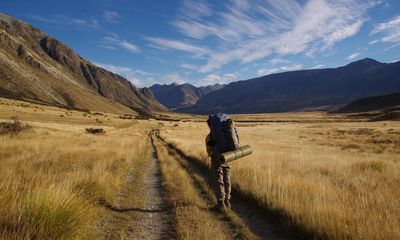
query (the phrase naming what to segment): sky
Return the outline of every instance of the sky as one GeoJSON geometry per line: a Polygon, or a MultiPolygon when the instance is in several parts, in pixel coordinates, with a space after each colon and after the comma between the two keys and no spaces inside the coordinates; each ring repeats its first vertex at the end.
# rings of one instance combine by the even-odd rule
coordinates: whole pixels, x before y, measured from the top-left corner
{"type": "Polygon", "coordinates": [[[394,62],[400,60],[400,0],[216,0],[212,1],[202,0],[70,0],[66,1],[42,0],[28,1],[24,0],[0,1],[0,12],[20,19],[38,28],[72,48],[83,57],[99,66],[123,76],[139,87],[150,86],[154,84],[189,83],[198,86],[249,79],[274,73],[304,69],[333,68],[368,57],[383,62],[394,62]]]}

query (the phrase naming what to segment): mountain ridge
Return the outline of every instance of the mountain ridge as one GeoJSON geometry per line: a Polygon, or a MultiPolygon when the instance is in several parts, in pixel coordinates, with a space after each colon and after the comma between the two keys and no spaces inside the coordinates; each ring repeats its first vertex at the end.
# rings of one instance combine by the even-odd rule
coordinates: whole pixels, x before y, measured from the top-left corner
{"type": "Polygon", "coordinates": [[[359,98],[384,94],[400,90],[400,81],[396,80],[400,74],[400,62],[392,63],[381,63],[372,59],[367,58],[336,68],[302,70],[273,74],[247,80],[243,80],[231,83],[223,88],[208,94],[191,107],[179,109],[179,111],[190,113],[207,114],[219,112],[234,113],[260,113],[294,111],[305,109],[343,105],[359,98]]]}
{"type": "Polygon", "coordinates": [[[141,112],[145,110],[154,111],[168,111],[165,107],[157,101],[147,89],[139,89],[126,79],[116,74],[99,67],[85,59],[69,47],[38,29],[24,22],[0,13],[0,96],[19,99],[32,100],[52,105],[71,107],[100,111],[123,113],[141,112]]]}
{"type": "Polygon", "coordinates": [[[167,107],[172,110],[177,110],[194,105],[198,100],[207,94],[211,92],[215,91],[224,87],[225,85],[218,84],[196,87],[188,83],[178,84],[174,82],[170,84],[154,84],[149,88],[153,93],[157,100],[167,107]]]}

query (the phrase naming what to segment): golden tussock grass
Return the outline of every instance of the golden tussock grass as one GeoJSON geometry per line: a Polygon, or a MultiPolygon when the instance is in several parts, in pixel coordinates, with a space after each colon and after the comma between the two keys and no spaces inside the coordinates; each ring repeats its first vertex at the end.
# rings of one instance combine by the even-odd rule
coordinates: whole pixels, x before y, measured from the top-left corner
{"type": "MultiPolygon", "coordinates": [[[[0,134],[0,239],[56,239],[89,238],[96,235],[97,227],[105,216],[105,210],[98,205],[98,201],[104,199],[112,203],[116,200],[116,192],[120,189],[128,170],[132,168],[138,159],[148,155],[148,143],[147,136],[150,123],[113,119],[113,115],[109,115],[111,121],[102,125],[93,120],[89,120],[78,112],[72,110],[70,115],[54,121],[64,110],[31,104],[31,107],[20,108],[17,113],[23,123],[27,123],[33,127],[28,130],[15,134],[0,134]],[[94,125],[108,129],[106,134],[100,135],[85,134],[85,128],[94,125]],[[32,105],[44,109],[44,113],[48,114],[50,118],[44,118],[31,112],[35,109],[32,105]],[[30,121],[25,121],[25,117],[30,121]]],[[[0,110],[8,116],[15,114],[15,108],[2,105],[0,110]]]]}
{"type": "MultiPolygon", "coordinates": [[[[288,218],[289,224],[306,233],[318,238],[341,239],[400,239],[400,191],[398,187],[400,182],[400,124],[395,122],[377,123],[336,121],[331,118],[326,121],[321,114],[309,114],[301,119],[319,119],[320,123],[311,122],[241,123],[237,126],[242,144],[250,144],[253,148],[255,154],[232,163],[232,178],[233,186],[248,197],[255,200],[268,211],[279,212],[288,218]]],[[[209,131],[205,123],[180,123],[178,124],[167,124],[161,132],[161,136],[173,143],[188,154],[197,157],[204,164],[208,164],[203,140],[209,131]]],[[[267,114],[264,119],[272,119],[267,114]]],[[[291,118],[296,118],[293,113],[291,118]]]]}
{"type": "MultiPolygon", "coordinates": [[[[241,142],[252,146],[255,154],[232,163],[232,182],[234,187],[263,208],[287,216],[288,224],[317,238],[342,239],[400,239],[400,129],[400,122],[357,122],[339,117],[327,117],[322,114],[292,114],[233,116],[243,121],[237,124],[241,142]]],[[[86,113],[4,99],[0,99],[0,122],[9,122],[13,116],[18,116],[22,124],[28,124],[31,128],[12,134],[0,134],[0,239],[89,239],[102,235],[101,228],[107,216],[106,210],[98,205],[98,200],[106,200],[113,205],[119,202],[117,194],[123,187],[127,173],[133,169],[142,169],[143,159],[149,157],[148,132],[153,128],[161,127],[161,136],[181,149],[188,155],[196,157],[204,166],[209,164],[204,147],[204,139],[209,130],[204,122],[163,122],[122,119],[117,115],[102,113],[86,113]],[[101,128],[107,133],[99,135],[86,134],[85,129],[90,127],[101,128]]],[[[208,203],[201,195],[188,171],[163,147],[159,145],[158,150],[167,195],[174,209],[177,236],[182,239],[228,239],[232,232],[228,224],[207,210],[208,203]]],[[[172,117],[181,118],[188,116],[176,115],[172,117]]],[[[133,200],[140,204],[141,198],[133,200]]]]}

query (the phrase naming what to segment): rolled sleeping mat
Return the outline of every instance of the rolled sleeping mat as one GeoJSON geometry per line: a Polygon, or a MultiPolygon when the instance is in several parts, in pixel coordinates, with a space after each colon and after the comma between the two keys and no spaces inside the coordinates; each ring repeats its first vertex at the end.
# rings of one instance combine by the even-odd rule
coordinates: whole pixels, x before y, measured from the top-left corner
{"type": "Polygon", "coordinates": [[[252,149],[249,145],[245,145],[233,151],[231,151],[223,153],[220,154],[220,159],[221,157],[222,162],[228,163],[232,161],[236,160],[245,156],[252,154],[253,150],[252,149]]]}

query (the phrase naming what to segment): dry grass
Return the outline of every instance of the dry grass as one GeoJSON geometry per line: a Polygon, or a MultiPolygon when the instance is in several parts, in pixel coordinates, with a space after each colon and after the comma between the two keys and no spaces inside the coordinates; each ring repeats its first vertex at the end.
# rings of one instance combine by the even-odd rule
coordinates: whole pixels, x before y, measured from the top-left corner
{"type": "Polygon", "coordinates": [[[84,116],[80,112],[71,111],[62,118],[57,117],[66,109],[59,109],[31,104],[27,106],[16,106],[17,101],[8,101],[9,105],[0,104],[0,110],[5,116],[18,115],[24,125],[27,121],[32,127],[30,131],[23,131],[16,135],[6,134],[0,135],[0,239],[61,239],[90,238],[98,234],[98,226],[105,216],[105,210],[97,204],[99,200],[105,199],[109,202],[113,203],[118,200],[116,195],[124,181],[124,177],[140,158],[148,157],[147,135],[150,127],[156,125],[150,122],[136,122],[120,119],[111,115],[106,115],[105,119],[110,118],[106,123],[99,123],[84,116]],[[85,134],[85,127],[100,126],[107,129],[107,133],[100,135],[85,134]],[[39,110],[41,114],[36,114],[35,110],[39,110]]]}
{"type": "MultiPolygon", "coordinates": [[[[400,183],[400,124],[395,122],[378,123],[350,122],[345,119],[336,119],[331,117],[325,121],[321,114],[311,114],[307,116],[302,116],[303,121],[260,123],[239,123],[238,130],[243,144],[251,144],[255,153],[248,158],[232,163],[233,171],[232,181],[235,188],[256,201],[267,210],[277,212],[288,217],[289,224],[296,226],[298,230],[310,233],[318,238],[341,239],[400,239],[400,191],[398,187],[400,183]],[[319,123],[309,120],[318,119],[319,123]]],[[[200,159],[204,164],[208,164],[204,147],[204,139],[208,130],[205,123],[166,123],[160,135],[174,143],[187,153],[200,159]]],[[[265,115],[264,119],[277,119],[277,116],[265,115]]],[[[284,118],[294,119],[294,113],[291,118],[287,113],[284,118]]]]}
{"type": "MultiPolygon", "coordinates": [[[[318,238],[341,239],[400,239],[400,153],[400,122],[358,122],[340,117],[301,113],[268,115],[234,116],[240,120],[238,127],[242,143],[252,145],[255,154],[233,163],[233,186],[265,209],[284,214],[291,225],[318,238]]],[[[203,118],[190,119],[185,115],[174,115],[180,122],[162,122],[125,119],[118,115],[103,113],[86,113],[4,99],[0,99],[0,121],[8,123],[13,116],[18,116],[22,124],[31,125],[30,131],[21,131],[17,134],[0,134],[0,239],[59,239],[94,238],[101,235],[106,210],[98,205],[98,200],[105,200],[114,205],[118,202],[117,193],[123,186],[127,172],[139,167],[144,157],[148,157],[148,133],[151,128],[162,127],[160,136],[172,142],[189,155],[199,158],[203,164],[208,164],[204,147],[204,138],[208,131],[205,123],[194,122],[203,118]],[[85,134],[85,128],[102,128],[107,133],[99,135],[85,134]]],[[[207,210],[207,202],[201,196],[188,172],[163,148],[158,148],[166,190],[175,211],[177,235],[182,239],[228,239],[232,229],[207,210]]]]}
{"type": "Polygon", "coordinates": [[[30,126],[27,124],[22,124],[17,118],[13,118],[11,122],[9,121],[4,122],[0,122],[0,135],[3,134],[8,134],[15,135],[25,130],[30,129],[30,126]]]}
{"type": "Polygon", "coordinates": [[[230,234],[227,225],[219,221],[216,215],[211,213],[208,208],[207,202],[202,198],[188,173],[179,163],[174,157],[170,155],[165,147],[158,143],[157,146],[157,152],[161,165],[162,172],[167,195],[172,206],[175,218],[175,229],[178,239],[230,239],[230,234]]]}

